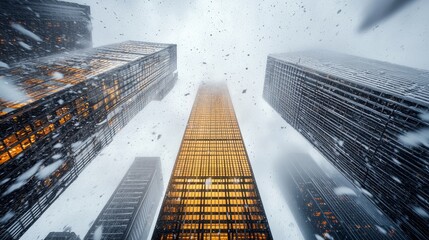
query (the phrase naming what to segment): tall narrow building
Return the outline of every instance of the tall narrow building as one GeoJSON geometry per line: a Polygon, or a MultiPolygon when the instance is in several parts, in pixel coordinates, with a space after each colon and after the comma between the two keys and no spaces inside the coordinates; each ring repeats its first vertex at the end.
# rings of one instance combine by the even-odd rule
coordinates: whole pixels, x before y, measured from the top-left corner
{"type": "Polygon", "coordinates": [[[80,240],[80,238],[73,232],[50,232],[44,240],[80,240]]]}
{"type": "Polygon", "coordinates": [[[187,126],[154,231],[152,239],[272,239],[270,230],[244,144],[229,94],[226,85],[200,85],[187,126]]]}
{"type": "Polygon", "coordinates": [[[130,167],[122,180],[84,238],[86,240],[116,240],[136,240],[147,239],[154,218],[156,213],[156,209],[162,196],[163,186],[160,159],[156,157],[137,157],[130,167]]]}
{"type": "Polygon", "coordinates": [[[91,47],[92,43],[91,31],[92,31],[90,11],[90,7],[85,5],[69,2],[54,0],[2,0],[0,3],[0,61],[9,64],[28,59],[46,56],[51,54],[91,47]]]}
{"type": "Polygon", "coordinates": [[[11,94],[2,94],[0,98],[0,218],[5,220],[0,223],[0,239],[19,238],[64,190],[73,182],[88,163],[108,144],[112,141],[114,135],[122,128],[142,109],[153,100],[160,100],[172,89],[177,79],[177,68],[176,45],[128,41],[121,43],[96,48],[49,56],[24,62],[12,68],[0,71],[0,82],[2,88],[6,87],[11,94]]]}
{"type": "MultiPolygon", "coordinates": [[[[358,203],[359,199],[352,189],[343,186],[339,186],[329,177],[325,173],[311,158],[308,154],[291,154],[278,170],[286,190],[284,194],[293,213],[300,229],[306,239],[317,239],[315,236],[323,237],[325,239],[353,239],[357,240],[364,239],[372,240],[395,239],[405,239],[401,231],[385,217],[381,216],[375,211],[371,214],[367,211],[368,206],[358,203]]],[[[375,208],[368,208],[374,211],[375,208]]]]}
{"type": "Polygon", "coordinates": [[[366,194],[385,214],[398,223],[408,236],[414,239],[425,239],[429,234],[429,146],[428,142],[429,122],[429,71],[421,70],[353,56],[321,51],[271,55],[268,58],[263,97],[293,127],[297,130],[338,169],[366,194]]]}

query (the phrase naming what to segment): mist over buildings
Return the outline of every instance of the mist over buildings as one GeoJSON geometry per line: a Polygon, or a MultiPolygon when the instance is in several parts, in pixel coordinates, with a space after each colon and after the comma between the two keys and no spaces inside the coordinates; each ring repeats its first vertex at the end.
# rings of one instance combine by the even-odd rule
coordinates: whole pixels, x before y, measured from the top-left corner
{"type": "MultiPolygon", "coordinates": [[[[228,85],[240,126],[271,228],[275,239],[298,239],[302,237],[282,194],[280,183],[274,179],[278,173],[275,163],[287,160],[291,153],[301,152],[308,154],[329,173],[335,172],[301,135],[289,126],[262,98],[262,92],[267,54],[310,49],[326,49],[418,68],[429,69],[429,60],[427,60],[429,32],[429,2],[422,0],[411,1],[400,11],[394,11],[384,20],[370,12],[372,0],[298,1],[199,1],[193,0],[183,1],[99,0],[73,0],[91,7],[93,38],[94,47],[129,40],[171,43],[177,44],[179,79],[174,89],[162,102],[152,103],[137,116],[129,126],[135,131],[120,132],[105,156],[121,160],[108,162],[107,167],[121,170],[110,181],[103,171],[100,156],[87,170],[98,182],[85,187],[98,186],[93,194],[105,194],[98,203],[87,206],[95,212],[103,206],[115,185],[136,155],[160,156],[165,180],[169,178],[198,86],[202,81],[226,81],[228,85]],[[163,136],[156,141],[153,136],[163,136]],[[125,155],[121,153],[125,149],[129,150],[125,155]],[[358,30],[366,27],[365,31],[358,30]]],[[[52,219],[53,210],[47,211],[50,227],[63,226],[69,219],[55,223],[52,219]]],[[[23,236],[30,239],[36,228],[48,220],[42,218],[23,236]]],[[[70,195],[65,194],[60,198],[67,199],[70,195]]]]}

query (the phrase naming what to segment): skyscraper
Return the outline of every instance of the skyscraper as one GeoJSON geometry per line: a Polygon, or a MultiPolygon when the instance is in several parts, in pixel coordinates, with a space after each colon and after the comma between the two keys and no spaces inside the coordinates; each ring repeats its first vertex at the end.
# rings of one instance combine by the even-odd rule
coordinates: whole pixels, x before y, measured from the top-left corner
{"type": "Polygon", "coordinates": [[[137,157],[103,209],[84,238],[85,240],[100,239],[136,240],[147,239],[155,214],[156,209],[161,199],[163,188],[161,168],[159,158],[137,157]],[[101,238],[96,237],[97,230],[99,235],[101,238]]]}
{"type": "Polygon", "coordinates": [[[98,153],[102,148],[111,142],[114,135],[134,116],[151,101],[162,99],[174,85],[177,79],[177,68],[176,45],[129,41],[93,49],[76,51],[66,54],[59,54],[21,63],[17,66],[0,72],[2,88],[7,86],[12,95],[3,94],[0,100],[0,200],[2,204],[0,216],[8,216],[8,220],[0,225],[1,235],[9,234],[14,237],[19,237],[48,207],[98,153]]]}
{"type": "Polygon", "coordinates": [[[155,228],[152,239],[272,239],[271,233],[256,184],[238,124],[226,85],[205,84],[199,88],[176,161],[155,228]]]}
{"type": "Polygon", "coordinates": [[[397,223],[411,238],[424,239],[429,235],[429,162],[429,146],[427,142],[429,102],[429,72],[372,60],[329,52],[300,52],[287,54],[272,55],[268,57],[263,97],[290,125],[296,129],[338,169],[351,180],[385,213],[397,223]]]}
{"type": "Polygon", "coordinates": [[[44,240],[80,240],[80,238],[73,232],[50,232],[44,240]]]}
{"type": "Polygon", "coordinates": [[[283,162],[283,166],[278,169],[281,177],[286,186],[285,196],[296,219],[302,232],[306,239],[315,239],[315,235],[328,239],[393,239],[404,239],[402,233],[387,220],[380,216],[372,216],[366,211],[365,207],[360,205],[357,201],[357,196],[352,189],[343,186],[339,186],[330,178],[323,171],[311,158],[308,154],[292,154],[288,159],[283,162]]]}
{"type": "Polygon", "coordinates": [[[89,6],[54,0],[2,0],[0,3],[0,61],[9,64],[31,58],[40,57],[65,51],[69,51],[88,47],[92,46],[90,9],[89,6]]]}

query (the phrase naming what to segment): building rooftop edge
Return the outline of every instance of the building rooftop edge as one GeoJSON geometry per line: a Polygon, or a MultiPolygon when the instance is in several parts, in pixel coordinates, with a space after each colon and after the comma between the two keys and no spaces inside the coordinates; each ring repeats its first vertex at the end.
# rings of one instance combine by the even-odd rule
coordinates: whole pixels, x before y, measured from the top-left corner
{"type": "Polygon", "coordinates": [[[293,52],[269,54],[267,58],[272,58],[278,61],[301,68],[319,75],[333,79],[339,79],[372,89],[380,92],[389,94],[406,100],[424,105],[429,107],[429,70],[419,69],[397,64],[331,51],[325,50],[309,50],[293,52]]]}

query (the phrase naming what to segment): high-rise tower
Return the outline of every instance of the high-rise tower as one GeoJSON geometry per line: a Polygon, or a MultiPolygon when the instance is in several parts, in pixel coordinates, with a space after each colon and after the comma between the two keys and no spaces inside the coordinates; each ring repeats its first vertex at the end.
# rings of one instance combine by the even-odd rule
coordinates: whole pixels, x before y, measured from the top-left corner
{"type": "Polygon", "coordinates": [[[92,43],[91,31],[92,31],[90,11],[90,6],[82,5],[76,3],[53,0],[2,0],[0,3],[0,61],[9,64],[28,59],[46,56],[51,54],[91,47],[92,43]]]}
{"type": "Polygon", "coordinates": [[[147,239],[154,217],[156,214],[156,209],[161,198],[163,187],[160,160],[158,157],[137,157],[134,161],[111,197],[91,227],[84,239],[89,240],[99,239],[100,240],[136,240],[147,239]],[[98,239],[97,233],[101,237],[98,239]]]}
{"type": "Polygon", "coordinates": [[[372,240],[393,239],[405,239],[401,231],[398,231],[398,227],[376,212],[374,208],[370,208],[377,216],[367,213],[367,206],[359,203],[360,200],[353,190],[344,186],[340,186],[317,165],[308,154],[299,153],[301,154],[290,154],[287,159],[277,169],[281,178],[285,184],[285,190],[284,194],[295,217],[299,225],[300,230],[306,239],[314,239],[316,235],[328,239],[353,239],[357,240],[362,239],[372,240]]]}
{"type": "Polygon", "coordinates": [[[59,54],[23,62],[9,69],[0,70],[0,87],[9,88],[0,97],[0,200],[1,204],[0,217],[6,219],[0,225],[0,239],[18,238],[77,177],[87,164],[108,144],[112,141],[114,135],[122,128],[142,109],[151,101],[162,99],[173,87],[177,79],[177,66],[176,45],[129,41],[86,50],[73,51],[67,54],[59,54]]]}
{"type": "Polygon", "coordinates": [[[73,232],[50,232],[44,240],[80,240],[80,238],[73,232]]]}
{"type": "Polygon", "coordinates": [[[152,239],[272,239],[270,230],[244,144],[226,85],[202,85],[199,89],[187,126],[156,225],[152,239]]]}
{"type": "Polygon", "coordinates": [[[338,169],[361,189],[363,193],[406,232],[411,238],[424,239],[429,235],[429,145],[428,141],[429,123],[429,71],[421,70],[348,55],[323,51],[321,52],[301,52],[268,56],[263,96],[266,100],[290,125],[296,129],[338,169]]]}

